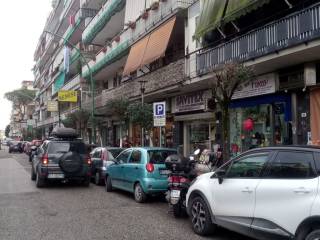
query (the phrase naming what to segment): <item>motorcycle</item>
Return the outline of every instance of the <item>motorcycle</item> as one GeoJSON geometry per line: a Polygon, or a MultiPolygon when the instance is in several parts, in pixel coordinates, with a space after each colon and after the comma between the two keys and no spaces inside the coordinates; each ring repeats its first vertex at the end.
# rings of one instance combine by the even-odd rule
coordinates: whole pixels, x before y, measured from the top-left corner
{"type": "Polygon", "coordinates": [[[168,177],[168,185],[167,200],[169,203],[169,207],[172,207],[174,217],[178,218],[186,215],[186,195],[191,183],[197,176],[195,169],[196,159],[200,152],[198,148],[194,153],[187,158],[180,155],[174,155],[168,156],[165,162],[166,166],[171,172],[168,177]]]}
{"type": "Polygon", "coordinates": [[[33,156],[34,156],[36,151],[37,151],[37,146],[31,146],[30,149],[29,158],[29,162],[32,162],[33,156]]]}

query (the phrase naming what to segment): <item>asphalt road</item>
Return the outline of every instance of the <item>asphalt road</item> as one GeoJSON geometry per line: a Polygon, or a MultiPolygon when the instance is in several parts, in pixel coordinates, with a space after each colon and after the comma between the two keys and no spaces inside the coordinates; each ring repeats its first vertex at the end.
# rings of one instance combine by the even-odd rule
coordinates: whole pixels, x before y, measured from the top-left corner
{"type": "Polygon", "coordinates": [[[131,239],[136,240],[149,239],[180,239],[186,240],[190,239],[235,240],[247,240],[249,239],[222,229],[219,229],[215,236],[204,238],[198,236],[193,233],[188,219],[174,219],[168,208],[167,203],[162,198],[155,198],[144,204],[137,204],[131,195],[120,191],[106,193],[103,187],[99,187],[91,184],[89,188],[70,184],[55,184],[43,189],[36,189],[34,182],[30,180],[30,165],[25,154],[8,154],[6,150],[0,150],[0,240],[74,240],[131,239]]]}

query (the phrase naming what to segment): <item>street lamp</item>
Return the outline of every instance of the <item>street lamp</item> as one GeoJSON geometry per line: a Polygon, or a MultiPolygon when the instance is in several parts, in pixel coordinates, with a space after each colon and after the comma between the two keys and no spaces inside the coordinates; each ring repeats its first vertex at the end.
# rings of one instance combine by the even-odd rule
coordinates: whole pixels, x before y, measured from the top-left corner
{"type": "MultiPolygon", "coordinates": [[[[144,80],[140,80],[138,81],[140,84],[141,98],[142,108],[144,104],[144,99],[145,87],[145,83],[148,81],[144,80]]],[[[141,146],[144,146],[144,129],[141,125],[141,146]]]]}
{"type": "Polygon", "coordinates": [[[95,87],[92,75],[92,71],[87,61],[79,49],[63,37],[55,33],[45,30],[44,31],[45,33],[50,34],[57,37],[62,39],[69,45],[74,49],[76,50],[82,60],[86,65],[88,69],[90,76],[91,93],[92,97],[92,107],[91,112],[92,130],[92,135],[93,141],[91,141],[95,144],[96,143],[96,139],[95,122],[95,96],[94,91],[95,87]]]}

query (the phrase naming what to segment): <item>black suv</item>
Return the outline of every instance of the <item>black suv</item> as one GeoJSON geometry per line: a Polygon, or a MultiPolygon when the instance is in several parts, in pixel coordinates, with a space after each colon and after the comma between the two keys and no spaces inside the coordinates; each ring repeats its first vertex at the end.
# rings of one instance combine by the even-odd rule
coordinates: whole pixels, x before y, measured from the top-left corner
{"type": "Polygon", "coordinates": [[[32,160],[31,179],[36,181],[36,186],[39,188],[45,186],[46,182],[53,180],[58,180],[62,181],[69,180],[81,180],[85,186],[89,186],[91,175],[91,159],[85,144],[82,140],[77,138],[77,135],[74,129],[64,128],[59,128],[53,131],[53,137],[43,143],[37,150],[32,160]]]}

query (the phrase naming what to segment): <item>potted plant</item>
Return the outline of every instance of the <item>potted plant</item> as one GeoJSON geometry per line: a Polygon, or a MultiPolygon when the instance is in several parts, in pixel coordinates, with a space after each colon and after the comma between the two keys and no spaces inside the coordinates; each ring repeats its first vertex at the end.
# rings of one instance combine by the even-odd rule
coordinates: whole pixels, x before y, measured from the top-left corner
{"type": "Polygon", "coordinates": [[[131,29],[135,29],[136,27],[136,22],[132,21],[131,20],[128,24],[128,25],[131,29]]]}
{"type": "Polygon", "coordinates": [[[148,11],[145,10],[142,14],[141,16],[143,19],[147,19],[149,14],[148,11]]]}
{"type": "Polygon", "coordinates": [[[150,7],[151,10],[157,10],[159,7],[159,3],[160,2],[156,1],[152,3],[150,7]]]}

